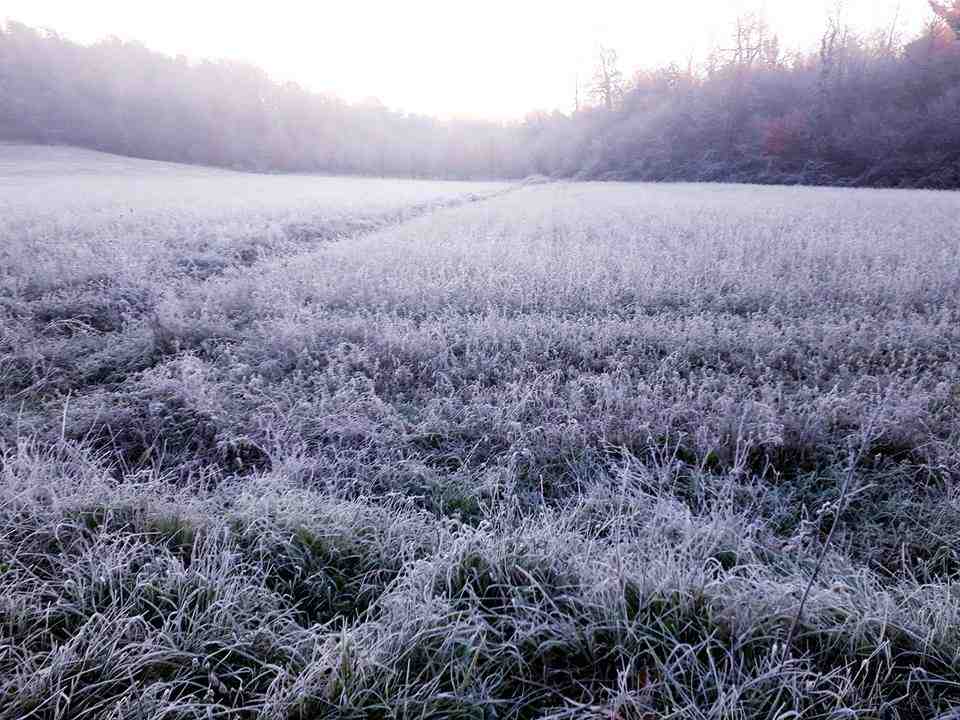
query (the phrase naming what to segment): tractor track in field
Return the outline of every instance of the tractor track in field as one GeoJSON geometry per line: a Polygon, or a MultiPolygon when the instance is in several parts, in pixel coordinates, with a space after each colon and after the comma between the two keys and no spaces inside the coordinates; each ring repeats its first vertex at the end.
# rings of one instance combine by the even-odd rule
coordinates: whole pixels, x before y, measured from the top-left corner
{"type": "MultiPolygon", "coordinates": [[[[286,243],[277,244],[240,242],[233,257],[210,258],[184,256],[168,267],[158,267],[154,275],[140,283],[130,283],[107,276],[42,288],[26,287],[14,297],[0,297],[0,417],[36,404],[59,403],[61,398],[118,388],[129,376],[152,368],[191,348],[166,341],[164,328],[157,315],[159,305],[168,295],[180,296],[217,279],[246,277],[268,262],[305,255],[331,243],[348,242],[444,211],[494,200],[525,187],[515,184],[498,190],[413,205],[399,210],[354,218],[336,218],[328,222],[289,223],[282,228],[286,243]]],[[[0,439],[5,434],[0,422],[0,439]]]]}
{"type": "MultiPolygon", "coordinates": [[[[242,270],[252,268],[262,262],[309,253],[326,244],[348,242],[378,232],[398,227],[407,223],[442,211],[455,209],[496,199],[518,190],[524,186],[517,184],[489,193],[470,193],[464,196],[430,202],[420,203],[397,210],[374,215],[340,218],[325,222],[297,222],[285,224],[283,234],[291,244],[272,249],[265,245],[242,248],[229,264],[223,267],[209,270],[195,269],[187,274],[195,280],[205,280],[226,274],[231,270],[242,270]]],[[[180,267],[189,268],[189,260],[185,258],[180,267]]]]}

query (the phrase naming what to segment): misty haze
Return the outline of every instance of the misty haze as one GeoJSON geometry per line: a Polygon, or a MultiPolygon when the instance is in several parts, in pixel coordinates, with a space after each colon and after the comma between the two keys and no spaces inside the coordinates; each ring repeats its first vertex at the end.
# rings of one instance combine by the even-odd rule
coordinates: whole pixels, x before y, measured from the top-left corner
{"type": "Polygon", "coordinates": [[[8,0],[0,7],[0,720],[432,719],[495,720],[960,720],[960,0],[509,2],[226,3],[8,0]]]}

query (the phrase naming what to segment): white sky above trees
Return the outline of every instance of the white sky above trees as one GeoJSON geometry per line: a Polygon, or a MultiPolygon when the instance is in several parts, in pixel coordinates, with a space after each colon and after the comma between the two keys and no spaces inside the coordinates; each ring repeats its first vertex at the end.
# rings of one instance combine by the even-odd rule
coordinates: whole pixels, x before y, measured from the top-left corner
{"type": "Polygon", "coordinates": [[[278,80],[292,80],[311,90],[329,92],[354,102],[373,96],[395,109],[445,116],[460,115],[499,119],[521,118],[528,110],[572,109],[576,77],[586,84],[598,43],[617,49],[627,77],[634,69],[702,61],[713,47],[725,47],[736,15],[759,10],[786,50],[815,48],[829,16],[838,12],[850,26],[865,33],[890,26],[897,15],[899,32],[912,35],[932,16],[926,0],[736,0],[430,0],[163,0],[2,0],[0,17],[51,29],[84,44],[111,34],[171,55],[183,54],[193,59],[227,58],[254,63],[278,80]]]}

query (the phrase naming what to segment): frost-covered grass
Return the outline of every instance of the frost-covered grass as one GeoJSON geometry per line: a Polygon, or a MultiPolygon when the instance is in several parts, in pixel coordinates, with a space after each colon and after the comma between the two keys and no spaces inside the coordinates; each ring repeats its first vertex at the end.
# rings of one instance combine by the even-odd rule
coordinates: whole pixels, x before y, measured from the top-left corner
{"type": "Polygon", "coordinates": [[[162,273],[168,276],[190,271],[200,277],[219,272],[233,264],[249,264],[263,257],[301,250],[305,244],[326,241],[387,225],[432,209],[501,192],[507,184],[350,178],[307,175],[260,175],[126,158],[73,148],[0,144],[0,236],[6,240],[0,247],[0,288],[35,293],[91,281],[139,284],[162,273]]]}
{"type": "MultiPolygon", "coordinates": [[[[176,253],[151,255],[156,272],[132,273],[104,262],[99,279],[71,284],[47,267],[7,270],[0,361],[0,585],[0,718],[367,718],[934,718],[960,703],[960,196],[937,193],[667,185],[549,184],[512,189],[466,186],[465,192],[492,196],[469,204],[454,194],[372,226],[341,232],[333,243],[294,241],[206,274],[178,264],[176,253]],[[825,556],[789,648],[783,646],[820,555],[825,556]],[[848,502],[838,506],[840,486],[850,480],[848,502]]],[[[178,217],[200,217],[169,206],[166,223],[147,230],[158,247],[178,217]]],[[[52,234],[48,247],[69,247],[70,234],[52,234]]],[[[227,235],[217,255],[226,258],[237,236],[227,235]]]]}

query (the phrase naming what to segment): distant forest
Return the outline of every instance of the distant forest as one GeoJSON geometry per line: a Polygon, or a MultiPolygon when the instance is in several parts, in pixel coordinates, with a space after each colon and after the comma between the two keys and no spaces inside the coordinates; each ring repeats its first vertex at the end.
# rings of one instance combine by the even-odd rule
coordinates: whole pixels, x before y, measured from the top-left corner
{"type": "Polygon", "coordinates": [[[893,30],[862,37],[836,21],[829,22],[818,48],[805,54],[786,54],[761,18],[742,17],[732,30],[728,48],[716,50],[700,68],[668,67],[624,77],[613,49],[599,50],[594,78],[571,101],[572,112],[534,113],[515,123],[436,119],[391,111],[375,101],[356,105],[271,80],[261,69],[233,62],[189,62],[111,38],[88,47],[12,21],[0,27],[0,138],[45,143],[71,144],[132,156],[261,171],[299,171],[444,178],[514,178],[535,174],[586,179],[722,181],[946,188],[960,188],[960,0],[932,4],[931,20],[921,36],[902,41],[893,30]]]}

